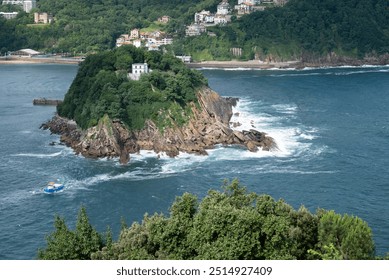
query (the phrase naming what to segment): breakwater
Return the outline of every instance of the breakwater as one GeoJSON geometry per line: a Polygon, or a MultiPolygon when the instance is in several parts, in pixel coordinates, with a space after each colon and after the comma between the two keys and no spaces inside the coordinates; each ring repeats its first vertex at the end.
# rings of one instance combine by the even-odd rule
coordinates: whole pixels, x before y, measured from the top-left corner
{"type": "Polygon", "coordinates": [[[56,106],[62,103],[62,100],[50,99],[42,98],[38,98],[40,99],[33,99],[33,105],[43,105],[56,106]]]}

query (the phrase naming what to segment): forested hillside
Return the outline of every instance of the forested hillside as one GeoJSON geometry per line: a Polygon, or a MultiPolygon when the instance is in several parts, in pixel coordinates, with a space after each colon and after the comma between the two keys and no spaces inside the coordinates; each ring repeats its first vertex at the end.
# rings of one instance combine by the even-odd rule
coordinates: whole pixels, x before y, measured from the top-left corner
{"type": "MultiPolygon", "coordinates": [[[[0,16],[0,50],[14,50],[22,48],[30,48],[44,50],[52,52],[88,52],[106,50],[114,47],[116,38],[121,34],[126,33],[133,28],[144,28],[154,23],[158,17],[165,15],[171,16],[173,20],[166,26],[161,27],[172,33],[185,31],[185,22],[190,22],[195,12],[210,7],[216,7],[218,0],[195,0],[191,1],[179,0],[89,0],[37,0],[37,7],[34,11],[46,12],[54,15],[55,21],[52,25],[26,25],[33,23],[33,14],[20,13],[17,19],[7,21],[0,16]]],[[[0,5],[0,11],[10,9],[8,5],[4,6],[0,5]]]]}
{"type": "Polygon", "coordinates": [[[362,57],[367,54],[383,54],[389,52],[389,1],[383,0],[347,0],[343,1],[331,0],[292,0],[283,7],[276,7],[244,16],[229,25],[210,29],[217,34],[217,37],[202,36],[184,39],[180,45],[176,45],[177,51],[194,54],[197,59],[211,60],[217,58],[227,60],[233,58],[229,48],[236,47],[243,49],[243,59],[252,59],[256,57],[263,60],[271,58],[276,60],[287,59],[299,59],[303,56],[324,56],[332,52],[349,57],[362,57]]]}
{"type": "MultiPolygon", "coordinates": [[[[59,0],[55,1],[45,0],[37,0],[37,11],[47,12],[54,15],[56,21],[50,25],[33,25],[33,15],[22,12],[16,19],[8,20],[0,18],[0,52],[24,48],[30,48],[54,52],[84,53],[112,49],[115,45],[115,40],[121,33],[127,33],[133,28],[145,28],[156,25],[173,36],[175,40],[172,50],[177,54],[189,54],[198,60],[228,60],[233,58],[244,59],[298,59],[302,57],[321,56],[334,52],[338,55],[361,58],[366,55],[380,55],[389,52],[389,2],[385,0],[290,0],[285,6],[271,8],[240,17],[232,16],[232,23],[225,26],[207,28],[217,36],[210,36],[206,33],[197,37],[185,38],[185,26],[191,23],[195,12],[205,9],[214,12],[220,0],[195,0],[191,1],[177,0],[127,0],[59,0]],[[162,15],[168,15],[173,19],[166,25],[158,25],[155,21],[162,15]],[[243,52],[242,57],[233,57],[230,50],[231,47],[242,48],[243,52]]],[[[1,10],[13,9],[5,5],[1,10]]],[[[238,1],[230,0],[231,7],[238,1]]]]}

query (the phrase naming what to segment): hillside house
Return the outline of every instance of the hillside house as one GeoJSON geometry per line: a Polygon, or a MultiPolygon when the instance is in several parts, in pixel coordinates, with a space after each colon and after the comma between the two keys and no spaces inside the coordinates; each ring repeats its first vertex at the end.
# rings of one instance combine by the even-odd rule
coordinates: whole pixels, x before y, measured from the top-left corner
{"type": "Polygon", "coordinates": [[[190,63],[192,61],[192,57],[191,56],[187,56],[183,55],[184,56],[174,56],[179,59],[183,62],[186,63],[190,63]]]}
{"type": "Polygon", "coordinates": [[[239,4],[234,6],[234,8],[237,12],[239,16],[240,15],[249,14],[253,12],[253,7],[254,5],[250,3],[248,3],[242,2],[244,3],[239,3],[239,4]]]}
{"type": "Polygon", "coordinates": [[[0,12],[0,16],[1,16],[8,20],[11,19],[13,19],[17,17],[18,13],[19,12],[0,12]]]}
{"type": "Polygon", "coordinates": [[[128,34],[123,34],[121,35],[120,36],[120,37],[116,39],[116,47],[119,47],[123,45],[127,45],[132,44],[132,43],[128,34]]]}
{"type": "Polygon", "coordinates": [[[139,80],[141,75],[149,73],[150,71],[147,63],[133,63],[132,65],[132,69],[131,73],[128,74],[128,77],[132,80],[139,80]]]}
{"type": "Polygon", "coordinates": [[[166,16],[163,16],[159,18],[158,17],[158,22],[166,24],[167,23],[170,21],[170,17],[165,15],[166,16]]]}
{"type": "Polygon", "coordinates": [[[140,38],[140,30],[138,29],[132,29],[130,32],[130,39],[136,39],[140,38]]]}
{"type": "Polygon", "coordinates": [[[217,13],[215,14],[220,15],[228,15],[230,12],[230,6],[227,0],[223,0],[222,2],[218,4],[217,9],[217,13]]]}
{"type": "Polygon", "coordinates": [[[280,6],[284,6],[289,0],[273,0],[274,4],[280,6]]]}
{"type": "Polygon", "coordinates": [[[258,5],[262,2],[259,0],[238,0],[238,5],[245,3],[246,4],[254,5],[258,5]]]}
{"type": "Polygon", "coordinates": [[[231,15],[222,15],[216,14],[214,19],[214,23],[217,25],[224,25],[230,22],[231,22],[231,15]]]}
{"type": "Polygon", "coordinates": [[[206,32],[206,26],[205,28],[204,24],[198,24],[194,23],[188,26],[187,27],[185,33],[186,31],[186,36],[198,36],[202,33],[206,32]]]}
{"type": "Polygon", "coordinates": [[[52,23],[54,21],[53,16],[47,13],[40,13],[36,12],[35,14],[34,12],[34,23],[37,24],[45,24],[52,23]]]}
{"type": "Polygon", "coordinates": [[[195,13],[194,20],[195,23],[198,24],[202,23],[205,24],[209,24],[214,22],[214,15],[209,11],[202,10],[201,12],[197,13],[195,13]]]}

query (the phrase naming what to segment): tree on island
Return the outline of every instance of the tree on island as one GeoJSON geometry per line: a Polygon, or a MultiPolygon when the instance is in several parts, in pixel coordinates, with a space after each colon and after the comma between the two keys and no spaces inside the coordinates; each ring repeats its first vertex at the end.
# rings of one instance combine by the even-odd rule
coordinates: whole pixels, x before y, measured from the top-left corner
{"type": "Polygon", "coordinates": [[[229,259],[243,260],[266,259],[270,260],[279,259],[287,260],[292,259],[375,259],[375,249],[371,230],[366,222],[357,217],[337,214],[333,211],[319,209],[316,214],[312,214],[303,206],[296,210],[282,200],[277,201],[268,195],[262,195],[247,192],[246,188],[241,186],[238,180],[223,184],[222,191],[211,190],[201,202],[192,194],[186,193],[176,199],[172,205],[168,217],[163,214],[145,215],[141,223],[135,222],[129,227],[123,225],[118,241],[113,243],[109,232],[104,245],[100,236],[90,225],[86,217],[85,209],[81,208],[76,230],[72,231],[67,228],[63,219],[56,217],[55,225],[56,231],[49,236],[47,248],[39,251],[38,258],[43,259],[140,259],[229,259]]]}

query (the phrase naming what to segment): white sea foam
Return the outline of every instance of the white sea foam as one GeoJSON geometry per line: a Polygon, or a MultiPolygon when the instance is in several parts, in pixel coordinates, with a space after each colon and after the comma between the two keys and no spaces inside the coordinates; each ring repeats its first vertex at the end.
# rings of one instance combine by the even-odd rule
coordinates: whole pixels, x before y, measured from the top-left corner
{"type": "Polygon", "coordinates": [[[298,174],[303,175],[322,174],[333,174],[338,172],[339,171],[331,170],[300,170],[289,167],[284,167],[274,166],[272,167],[266,166],[266,168],[260,167],[259,169],[258,167],[255,169],[256,173],[267,174],[298,174]]]}
{"type": "Polygon", "coordinates": [[[24,157],[28,157],[45,158],[56,157],[62,154],[62,152],[56,152],[58,153],[44,154],[27,153],[25,153],[15,154],[11,156],[24,157]]]}
{"type": "Polygon", "coordinates": [[[259,101],[251,101],[246,98],[242,98],[234,109],[234,114],[231,120],[232,123],[237,123],[242,124],[234,129],[241,131],[253,129],[266,133],[275,140],[278,148],[269,152],[263,151],[257,153],[253,153],[246,151],[240,153],[247,157],[262,157],[271,156],[280,157],[297,156],[303,154],[307,154],[307,151],[315,149],[312,145],[312,141],[318,137],[318,128],[307,127],[302,124],[296,124],[296,126],[292,126],[285,124],[285,120],[289,120],[297,117],[298,111],[298,106],[292,103],[266,105],[259,101]],[[269,110],[269,105],[272,110],[269,110]]]}
{"type": "Polygon", "coordinates": [[[184,153],[180,153],[177,157],[173,158],[167,158],[163,159],[163,164],[161,169],[161,173],[164,174],[171,174],[184,172],[190,170],[194,168],[194,166],[198,165],[210,159],[207,156],[199,155],[184,153]]]}

